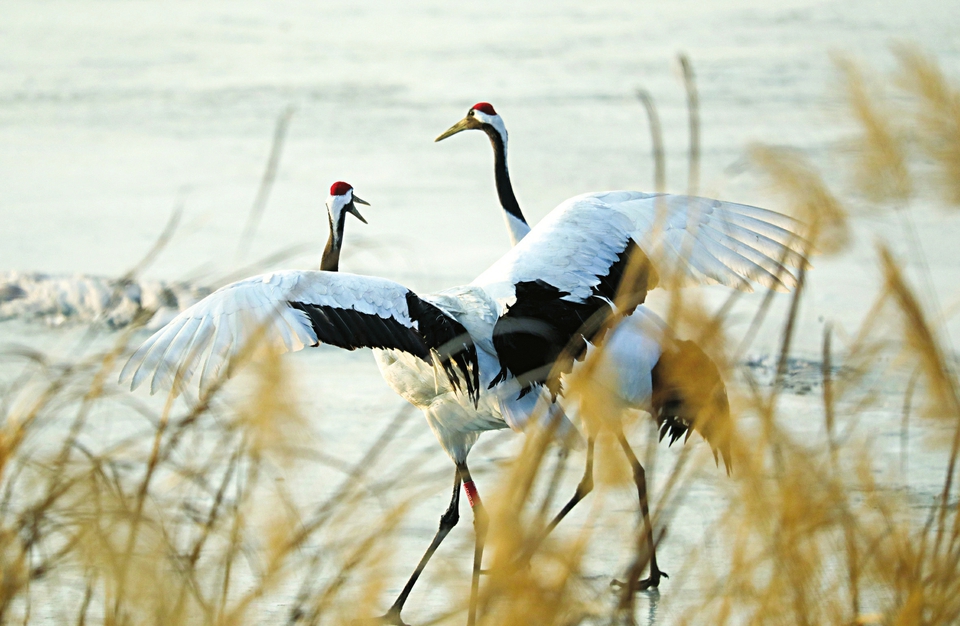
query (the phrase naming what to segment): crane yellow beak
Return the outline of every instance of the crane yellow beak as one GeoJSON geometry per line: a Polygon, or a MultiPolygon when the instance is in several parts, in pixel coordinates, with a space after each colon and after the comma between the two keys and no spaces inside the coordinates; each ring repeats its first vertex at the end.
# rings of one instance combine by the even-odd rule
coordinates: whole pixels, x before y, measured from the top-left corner
{"type": "Polygon", "coordinates": [[[441,141],[464,130],[475,129],[481,128],[481,124],[475,117],[469,116],[464,118],[451,127],[435,139],[435,143],[441,141]]]}

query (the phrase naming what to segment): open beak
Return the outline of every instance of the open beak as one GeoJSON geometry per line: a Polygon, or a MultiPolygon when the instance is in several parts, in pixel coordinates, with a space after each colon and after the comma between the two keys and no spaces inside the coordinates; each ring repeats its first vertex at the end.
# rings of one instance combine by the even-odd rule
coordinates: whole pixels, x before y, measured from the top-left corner
{"type": "Polygon", "coordinates": [[[354,195],[351,203],[347,206],[347,211],[357,217],[361,221],[366,224],[368,223],[365,219],[359,212],[354,204],[357,203],[362,204],[366,206],[370,206],[369,203],[354,195]]]}
{"type": "Polygon", "coordinates": [[[481,123],[474,117],[465,117],[435,139],[435,143],[441,141],[464,130],[473,129],[480,129],[481,123]]]}

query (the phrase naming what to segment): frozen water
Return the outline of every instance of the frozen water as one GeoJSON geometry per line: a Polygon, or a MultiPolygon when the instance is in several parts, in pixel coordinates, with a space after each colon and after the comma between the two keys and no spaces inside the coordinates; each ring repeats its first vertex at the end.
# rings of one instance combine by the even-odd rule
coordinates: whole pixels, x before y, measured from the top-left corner
{"type": "Polygon", "coordinates": [[[209,294],[211,290],[179,282],[171,283],[155,280],[129,279],[116,279],[92,276],[59,276],[11,271],[0,273],[0,321],[12,319],[25,319],[43,322],[51,326],[66,324],[102,323],[113,329],[122,328],[133,322],[139,312],[148,311],[152,316],[147,324],[148,328],[159,328],[174,315],[209,294]]]}

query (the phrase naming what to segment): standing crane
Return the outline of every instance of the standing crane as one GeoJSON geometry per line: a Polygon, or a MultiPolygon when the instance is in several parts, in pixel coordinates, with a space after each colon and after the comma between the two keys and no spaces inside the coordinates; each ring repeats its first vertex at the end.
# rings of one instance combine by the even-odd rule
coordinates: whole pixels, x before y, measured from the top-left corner
{"type": "MultiPolygon", "coordinates": [[[[583,351],[604,325],[588,323],[614,314],[613,296],[625,290],[638,299],[654,284],[642,281],[628,288],[623,284],[632,254],[639,249],[661,269],[672,268],[692,282],[717,282],[750,291],[751,282],[786,289],[778,274],[764,269],[778,258],[792,259],[793,232],[776,224],[784,218],[773,212],[743,205],[630,192],[606,192],[578,196],[561,203],[520,242],[471,283],[423,295],[387,279],[329,271],[286,270],[249,278],[223,287],[187,309],[145,341],[124,367],[119,378],[135,388],[149,380],[151,391],[189,383],[202,361],[201,390],[253,339],[266,341],[280,351],[293,351],[323,343],[347,349],[372,348],[383,378],[393,390],[422,411],[439,442],[455,464],[454,491],[434,538],[384,620],[400,625],[402,606],[430,558],[459,519],[460,487],[473,508],[476,538],[468,624],[473,624],[487,518],[467,464],[467,455],[483,431],[509,427],[521,431],[534,421],[538,401],[554,402],[561,389],[552,372],[569,344],[583,351]],[[742,255],[767,260],[744,265],[742,255]],[[717,242],[711,232],[734,233],[717,242]]],[[[350,190],[327,200],[331,224],[337,231],[329,247],[339,255],[344,215],[356,199],[350,190]]],[[[565,420],[561,412],[550,411],[548,417],[565,420]]]]}
{"type": "MultiPolygon", "coordinates": [[[[548,533],[593,489],[593,449],[598,426],[605,425],[613,429],[633,471],[649,551],[650,577],[638,581],[640,571],[632,572],[627,584],[631,591],[657,587],[661,577],[668,577],[657,565],[652,525],[650,521],[645,472],[623,433],[618,420],[609,418],[637,408],[650,413],[657,422],[661,439],[670,433],[670,444],[696,430],[710,443],[715,457],[720,453],[728,473],[731,466],[729,439],[731,424],[725,388],[718,367],[694,342],[675,339],[666,324],[644,305],[641,291],[640,298],[628,303],[626,311],[605,340],[589,382],[591,393],[582,394],[581,414],[608,418],[583,420],[587,435],[586,468],[574,495],[547,526],[548,533]],[[588,406],[602,397],[607,407],[588,406]]],[[[504,121],[489,102],[479,102],[470,108],[465,117],[436,138],[437,143],[465,130],[480,130],[488,136],[493,150],[496,190],[512,245],[517,245],[531,230],[521,210],[511,183],[507,162],[508,133],[504,121]]],[[[714,252],[727,262],[739,263],[755,276],[765,276],[768,283],[779,289],[795,286],[792,275],[783,272],[775,255],[764,258],[752,258],[732,240],[745,234],[727,225],[727,229],[704,233],[714,252]]],[[[717,202],[701,198],[662,195],[664,207],[717,202]]],[[[763,211],[762,218],[792,229],[797,225],[787,217],[763,211]]],[[[617,192],[622,194],[617,201],[634,202],[639,195],[635,192],[617,192]]],[[[790,250],[787,260],[798,266],[804,260],[790,250]]],[[[698,271],[696,257],[688,259],[698,271]]],[[[645,281],[657,283],[654,274],[645,281]]],[[[637,259],[639,265],[648,261],[637,259]]]]}

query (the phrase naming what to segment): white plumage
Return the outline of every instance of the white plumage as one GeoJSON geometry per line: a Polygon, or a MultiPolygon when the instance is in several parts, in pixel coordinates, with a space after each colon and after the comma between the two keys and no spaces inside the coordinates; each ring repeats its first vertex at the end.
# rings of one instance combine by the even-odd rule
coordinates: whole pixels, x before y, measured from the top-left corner
{"type": "Polygon", "coordinates": [[[783,268],[781,258],[788,265],[799,267],[803,240],[785,226],[796,228],[797,224],[790,218],[765,209],[703,198],[626,191],[583,194],[567,200],[554,209],[515,246],[473,282],[489,291],[496,290],[496,286],[540,279],[570,294],[571,299],[586,298],[631,240],[638,245],[662,275],[676,277],[680,285],[720,283],[742,291],[752,291],[751,281],[779,291],[786,291],[795,286],[795,277],[783,268]]]}
{"type": "MultiPolygon", "coordinates": [[[[284,352],[323,342],[349,349],[372,347],[383,377],[397,393],[422,410],[438,440],[457,465],[454,494],[433,544],[386,617],[397,624],[404,600],[433,551],[458,518],[460,480],[473,506],[480,502],[466,464],[467,455],[482,431],[508,427],[526,429],[536,408],[550,405],[557,390],[549,378],[553,360],[574,338],[591,339],[582,326],[587,319],[610,308],[632,245],[639,247],[664,275],[673,263],[688,281],[721,283],[748,290],[751,280],[781,288],[793,279],[775,260],[795,261],[793,233],[774,223],[788,219],[760,209],[706,200],[625,192],[583,194],[561,204],[512,249],[472,283],[423,297],[389,280],[323,271],[285,271],[254,277],[225,286],[185,311],[138,348],[120,375],[134,387],[150,379],[151,391],[190,381],[202,361],[200,387],[207,386],[254,337],[284,352]],[[529,323],[546,328],[531,333],[529,323]]],[[[331,236],[321,267],[337,268],[345,212],[331,213],[331,236]]],[[[569,427],[561,411],[545,411],[545,419],[561,419],[564,430],[569,427]]],[[[483,536],[479,531],[474,586],[478,575],[483,536]]]]}
{"type": "Polygon", "coordinates": [[[151,393],[172,386],[174,374],[180,371],[183,382],[189,382],[198,362],[203,361],[200,388],[205,390],[216,375],[255,337],[281,351],[297,351],[320,342],[305,311],[289,307],[288,302],[343,308],[395,321],[411,329],[417,328],[408,315],[404,286],[385,279],[324,271],[285,270],[252,277],[226,285],[184,311],[140,346],[127,362],[120,374],[121,381],[130,380],[134,389],[149,379],[151,393]]]}
{"type": "MultiPolygon", "coordinates": [[[[594,360],[590,376],[581,377],[580,412],[586,416],[587,467],[577,491],[548,527],[552,529],[592,488],[593,439],[598,426],[605,423],[615,431],[634,470],[650,553],[650,577],[639,582],[640,568],[632,568],[628,591],[657,586],[663,573],[657,566],[652,528],[648,515],[644,471],[621,431],[619,416],[631,408],[647,411],[657,420],[662,437],[669,433],[672,441],[696,428],[730,468],[729,409],[720,370],[695,343],[675,339],[667,325],[642,304],[647,290],[658,284],[669,287],[713,283],[752,292],[751,282],[781,292],[796,287],[796,279],[784,266],[804,267],[804,241],[795,234],[798,224],[790,218],[761,208],[697,197],[624,191],[584,194],[565,201],[530,230],[512,188],[507,165],[507,132],[504,122],[488,102],[472,106],[465,117],[437,138],[437,142],[465,130],[482,130],[493,145],[496,188],[513,248],[473,282],[496,297],[504,319],[510,316],[536,330],[498,341],[500,360],[535,371],[536,360],[524,356],[523,350],[547,353],[539,368],[555,370],[552,359],[559,356],[543,348],[540,336],[572,324],[563,319],[564,309],[535,300],[549,292],[554,299],[577,304],[627,295],[628,313],[604,336],[602,351],[588,356],[594,360]],[[637,267],[639,282],[621,293],[618,272],[623,273],[630,256],[644,254],[632,262],[649,262],[651,268],[637,267]],[[517,302],[518,290],[522,285],[524,302],[517,302]],[[536,313],[538,304],[544,308],[542,316],[536,313]]],[[[534,377],[556,393],[562,388],[555,372],[534,377]]],[[[570,304],[573,324],[597,321],[584,319],[590,308],[581,310],[570,304]]],[[[579,374],[577,362],[560,363],[561,373],[579,374]]],[[[524,422],[523,411],[511,415],[511,422],[524,422]]],[[[540,398],[528,399],[522,408],[530,410],[540,398]]]]}
{"type": "MultiPolygon", "coordinates": [[[[485,353],[489,369],[499,359],[493,344],[494,325],[516,299],[516,284],[526,281],[542,281],[562,292],[561,301],[578,302],[588,298],[632,240],[655,262],[676,263],[688,281],[723,283],[747,291],[753,280],[781,290],[794,284],[793,275],[779,267],[774,255],[798,263],[799,238],[772,222],[789,223],[789,218],[757,208],[702,199],[644,194],[637,192],[604,192],[580,195],[560,204],[522,240],[469,285],[419,297],[468,330],[472,344],[485,353]],[[659,220],[666,224],[657,236],[659,220]],[[715,233],[737,233],[723,238],[715,233]],[[746,265],[747,254],[755,260],[746,265]]],[[[202,362],[200,387],[204,388],[254,336],[282,351],[293,351],[322,342],[305,311],[290,307],[289,302],[392,320],[391,333],[404,326],[411,336],[389,335],[396,341],[408,341],[420,331],[418,322],[410,317],[407,300],[410,290],[388,279],[322,271],[286,270],[249,278],[224,286],[186,310],[144,342],[123,368],[120,378],[135,388],[149,379],[151,392],[171,387],[177,374],[186,385],[202,362]]],[[[423,389],[409,390],[410,380],[403,381],[401,395],[419,398],[418,407],[456,390],[451,384],[437,386],[432,375],[423,389]]],[[[399,349],[372,331],[355,345],[345,342],[341,347],[399,349]]],[[[498,392],[484,404],[495,416],[510,394],[498,392]]],[[[480,366],[480,394],[484,397],[493,374],[480,366]]],[[[488,429],[496,420],[478,414],[478,430],[488,429]]],[[[472,404],[460,394],[456,404],[472,404]]],[[[452,456],[461,461],[468,449],[452,456]]],[[[501,413],[499,427],[506,426],[501,413]]]]}
{"type": "MultiPolygon", "coordinates": [[[[791,218],[762,208],[698,197],[630,191],[615,191],[583,194],[564,201],[531,230],[523,215],[511,185],[507,163],[508,133],[502,118],[489,103],[481,102],[472,106],[465,117],[437,138],[438,142],[464,130],[481,130],[488,136],[494,151],[494,169],[497,192],[514,247],[472,282],[497,299],[501,314],[515,302],[515,285],[524,282],[543,281],[567,294],[560,298],[580,302],[597,293],[601,280],[633,241],[652,264],[661,285],[720,284],[743,291],[753,291],[752,283],[781,292],[796,287],[796,277],[785,267],[802,267],[806,262],[801,253],[806,242],[796,234],[799,224],[791,218]]],[[[628,315],[618,330],[606,339],[607,353],[604,357],[611,371],[634,371],[650,360],[645,354],[636,355],[625,346],[643,346],[670,336],[669,330],[645,336],[653,327],[648,320],[655,315],[641,305],[634,314],[643,318],[633,322],[628,315]]],[[[650,409],[649,371],[643,376],[618,377],[622,386],[611,390],[620,401],[636,408],[650,409]]]]}

